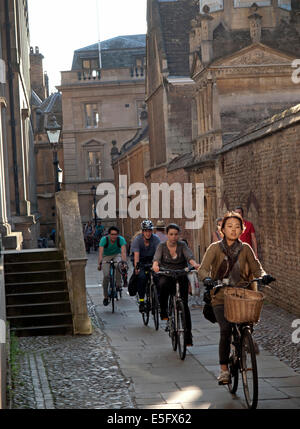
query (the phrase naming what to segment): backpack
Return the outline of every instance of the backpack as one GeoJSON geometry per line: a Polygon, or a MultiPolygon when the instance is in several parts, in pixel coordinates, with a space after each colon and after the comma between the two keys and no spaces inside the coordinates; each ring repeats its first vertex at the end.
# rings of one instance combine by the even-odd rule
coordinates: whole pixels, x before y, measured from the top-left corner
{"type": "MultiPolygon", "coordinates": [[[[106,245],[105,243],[104,248],[108,248],[109,244],[109,238],[110,237],[106,236],[106,245]]],[[[120,249],[121,247],[121,241],[119,235],[117,238],[117,245],[120,249]]]]}
{"type": "Polygon", "coordinates": [[[135,296],[137,294],[138,288],[138,275],[136,275],[134,271],[133,272],[129,280],[128,285],[128,292],[130,296],[135,296]]]}

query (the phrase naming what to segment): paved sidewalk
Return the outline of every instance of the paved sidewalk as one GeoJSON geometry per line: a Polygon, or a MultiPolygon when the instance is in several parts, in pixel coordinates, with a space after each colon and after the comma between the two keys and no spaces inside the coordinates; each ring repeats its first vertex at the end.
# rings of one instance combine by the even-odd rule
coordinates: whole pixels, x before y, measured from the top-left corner
{"type": "MultiPolygon", "coordinates": [[[[245,409],[244,396],[240,386],[236,396],[232,396],[224,386],[218,386],[216,378],[218,373],[218,346],[219,332],[218,327],[205,320],[195,299],[191,299],[191,310],[194,340],[194,347],[188,348],[186,359],[182,362],[172,349],[170,340],[162,325],[156,332],[151,318],[148,327],[144,327],[135,299],[124,293],[122,298],[117,304],[115,313],[111,314],[111,307],[103,307],[102,287],[100,286],[102,275],[97,269],[97,254],[93,251],[88,257],[86,276],[88,307],[94,328],[91,336],[57,336],[20,338],[19,375],[13,387],[14,395],[12,405],[13,409],[137,409],[141,408],[164,409],[245,409]]],[[[291,344],[291,315],[271,306],[266,306],[264,311],[267,317],[263,317],[255,336],[263,347],[258,357],[259,375],[259,401],[258,408],[281,408],[300,409],[300,372],[295,371],[290,367],[299,368],[299,345],[291,344]]]]}
{"type": "MultiPolygon", "coordinates": [[[[217,385],[216,378],[219,372],[218,359],[218,349],[219,331],[218,326],[205,320],[199,307],[191,306],[191,311],[193,327],[194,346],[188,349],[185,361],[180,360],[177,353],[172,350],[170,339],[164,330],[165,324],[156,332],[151,318],[147,328],[143,325],[141,316],[138,311],[136,300],[125,293],[121,300],[117,303],[115,313],[111,314],[111,307],[103,307],[102,300],[101,274],[96,270],[97,264],[97,254],[90,254],[86,272],[88,297],[93,304],[93,308],[98,317],[103,323],[103,328],[118,359],[119,366],[125,377],[132,381],[133,395],[137,408],[144,408],[195,409],[199,408],[232,409],[242,409],[246,407],[241,385],[235,395],[231,395],[226,387],[217,385]]],[[[300,409],[300,373],[295,371],[289,366],[264,348],[260,347],[261,351],[258,357],[259,383],[259,401],[258,408],[266,409],[270,408],[295,409],[300,409]]],[[[266,344],[266,338],[262,337],[266,344]]]]}

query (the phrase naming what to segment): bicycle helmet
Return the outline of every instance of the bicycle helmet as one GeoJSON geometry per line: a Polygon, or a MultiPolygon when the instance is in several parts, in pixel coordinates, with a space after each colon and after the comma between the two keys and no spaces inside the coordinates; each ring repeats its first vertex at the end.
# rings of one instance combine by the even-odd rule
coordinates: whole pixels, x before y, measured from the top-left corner
{"type": "Polygon", "coordinates": [[[153,224],[151,220],[144,220],[141,224],[141,230],[153,230],[154,228],[153,224]]]}

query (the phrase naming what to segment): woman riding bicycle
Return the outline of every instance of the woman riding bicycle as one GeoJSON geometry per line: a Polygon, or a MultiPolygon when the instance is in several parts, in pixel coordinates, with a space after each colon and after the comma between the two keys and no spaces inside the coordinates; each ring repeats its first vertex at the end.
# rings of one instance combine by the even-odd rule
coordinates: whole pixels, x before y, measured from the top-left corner
{"type": "MultiPolygon", "coordinates": [[[[224,235],[223,239],[210,245],[205,254],[198,272],[200,278],[208,289],[212,289],[215,280],[221,280],[227,283],[231,286],[241,286],[249,281],[253,278],[263,277],[264,282],[268,284],[270,276],[266,274],[257,258],[256,258],[252,249],[247,243],[242,243],[239,239],[244,227],[242,217],[237,212],[227,212],[222,221],[221,231],[224,235]]],[[[216,319],[220,327],[219,358],[220,368],[220,374],[218,378],[219,384],[228,384],[230,377],[228,368],[230,349],[230,341],[232,329],[230,323],[224,318],[224,288],[216,289],[217,293],[211,290],[211,302],[216,319]]]]}
{"type": "MultiPolygon", "coordinates": [[[[167,235],[167,241],[158,245],[153,260],[153,269],[155,272],[159,272],[161,268],[173,270],[178,270],[186,268],[188,264],[192,265],[196,270],[200,267],[193,258],[192,252],[183,241],[179,241],[179,235],[180,229],[178,225],[174,224],[169,224],[166,229],[167,235]]],[[[168,298],[170,293],[175,293],[175,289],[176,281],[172,278],[160,274],[159,283],[161,314],[161,319],[164,320],[168,319],[168,314],[167,310],[168,306],[168,298]]],[[[191,319],[188,303],[188,279],[186,275],[179,278],[180,294],[184,304],[186,318],[187,338],[186,337],[187,346],[192,346],[191,319]]]]}

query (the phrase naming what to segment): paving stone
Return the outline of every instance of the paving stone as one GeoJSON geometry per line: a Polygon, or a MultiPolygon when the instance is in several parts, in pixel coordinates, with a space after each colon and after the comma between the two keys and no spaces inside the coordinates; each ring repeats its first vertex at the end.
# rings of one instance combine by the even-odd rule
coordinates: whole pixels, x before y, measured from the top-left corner
{"type": "Polygon", "coordinates": [[[287,395],[291,397],[299,397],[300,399],[300,386],[296,387],[280,387],[280,391],[285,393],[287,395]]]}
{"type": "Polygon", "coordinates": [[[258,403],[257,409],[299,409],[300,407],[300,401],[299,401],[292,399],[277,399],[275,400],[260,400],[258,403]]]}

